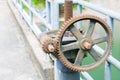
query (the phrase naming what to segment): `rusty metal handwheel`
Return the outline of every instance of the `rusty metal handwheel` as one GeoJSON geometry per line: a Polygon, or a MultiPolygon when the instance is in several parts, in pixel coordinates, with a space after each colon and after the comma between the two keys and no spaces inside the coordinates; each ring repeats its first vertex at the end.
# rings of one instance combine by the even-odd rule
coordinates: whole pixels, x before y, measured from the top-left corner
{"type": "MultiPolygon", "coordinates": [[[[112,33],[108,25],[105,21],[100,18],[96,16],[84,14],[77,16],[73,18],[72,18],[66,22],[64,24],[58,32],[58,39],[59,43],[57,45],[58,57],[61,62],[67,67],[75,71],[86,71],[91,70],[97,67],[103,63],[107,58],[109,55],[111,50],[113,37],[112,38],[112,33]],[[95,45],[102,44],[100,43],[105,43],[104,54],[102,55],[98,54],[94,47],[95,45]],[[94,32],[95,28],[96,28],[100,29],[98,27],[102,28],[105,33],[104,36],[97,37],[93,34],[97,34],[95,33],[94,32]],[[66,35],[69,31],[70,34],[72,34],[70,37],[67,37],[67,39],[74,37],[74,41],[69,42],[66,44],[62,44],[64,43],[64,39],[66,35]],[[72,51],[73,49],[73,55],[76,54],[75,58],[71,61],[66,55],[67,53],[68,55],[70,54],[69,51],[72,51]],[[93,61],[87,64],[87,60],[85,63],[84,60],[85,58],[86,60],[89,55],[93,60],[93,61]],[[77,27],[76,27],[77,23],[81,23],[86,25],[79,27],[81,26],[77,27]],[[85,27],[84,26],[87,26],[87,29],[82,31],[81,27],[85,27]],[[77,50],[77,52],[75,51],[74,53],[74,50],[77,50]],[[81,33],[81,31],[83,32],[85,33],[81,33]]],[[[101,47],[100,45],[99,47],[101,47]]]]}

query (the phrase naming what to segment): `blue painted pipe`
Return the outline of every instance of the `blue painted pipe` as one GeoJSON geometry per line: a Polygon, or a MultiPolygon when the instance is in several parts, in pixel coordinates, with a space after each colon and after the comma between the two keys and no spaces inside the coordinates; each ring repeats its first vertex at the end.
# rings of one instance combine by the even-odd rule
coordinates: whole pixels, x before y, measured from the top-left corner
{"type": "Polygon", "coordinates": [[[70,69],[69,69],[65,66],[64,66],[62,62],[60,62],[57,58],[54,62],[54,73],[55,77],[54,75],[54,80],[80,80],[80,73],[75,71],[73,71],[70,69]]]}

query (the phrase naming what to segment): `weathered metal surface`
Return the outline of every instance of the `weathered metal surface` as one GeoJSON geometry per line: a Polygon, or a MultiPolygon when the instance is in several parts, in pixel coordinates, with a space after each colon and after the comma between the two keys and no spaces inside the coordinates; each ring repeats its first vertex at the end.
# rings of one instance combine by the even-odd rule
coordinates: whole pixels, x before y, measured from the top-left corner
{"type": "MultiPolygon", "coordinates": [[[[58,57],[64,65],[73,70],[78,71],[87,71],[95,68],[102,64],[107,58],[110,53],[112,45],[112,33],[107,23],[103,20],[100,18],[92,15],[88,15],[87,14],[83,15],[77,16],[76,17],[71,19],[66,22],[58,32],[58,38],[59,44],[57,45],[58,51],[58,57]],[[96,39],[92,39],[92,35],[94,32],[96,26],[97,28],[96,23],[100,25],[101,25],[101,26],[104,30],[106,32],[105,37],[101,37],[96,39]],[[89,20],[88,28],[85,32],[84,34],[81,34],[79,29],[76,28],[75,23],[77,23],[79,21],[83,21],[85,20],[89,20]],[[68,30],[71,32],[76,39],[76,41],[65,45],[61,43],[63,42],[62,40],[65,34],[68,30]],[[105,42],[107,43],[106,47],[107,45],[106,51],[105,49],[104,55],[100,56],[94,49],[93,46],[100,43],[102,43],[105,42]],[[72,61],[67,60],[67,58],[65,54],[66,51],[75,50],[73,49],[78,49],[78,52],[74,61],[70,62],[72,61]],[[88,52],[91,56],[91,57],[96,61],[89,64],[84,65],[85,64],[81,62],[83,61],[83,59],[88,55],[88,52]],[[84,64],[82,65],[80,64],[84,64]]],[[[74,52],[73,54],[75,54],[74,52]]]]}
{"type": "Polygon", "coordinates": [[[72,0],[67,0],[69,1],[65,0],[64,9],[64,17],[65,21],[66,21],[71,18],[72,18],[73,14],[73,4],[72,0]]]}
{"type": "Polygon", "coordinates": [[[54,66],[55,69],[54,72],[56,76],[55,75],[55,80],[80,80],[80,76],[79,72],[73,71],[65,66],[63,65],[65,64],[61,63],[61,61],[56,59],[54,64],[55,68],[54,66]]]}

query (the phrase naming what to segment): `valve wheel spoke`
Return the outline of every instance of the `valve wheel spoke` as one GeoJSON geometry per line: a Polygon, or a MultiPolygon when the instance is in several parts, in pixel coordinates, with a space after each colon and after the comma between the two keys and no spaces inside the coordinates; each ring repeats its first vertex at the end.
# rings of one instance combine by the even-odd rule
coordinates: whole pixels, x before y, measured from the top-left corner
{"type": "Polygon", "coordinates": [[[70,43],[62,46],[62,50],[63,52],[76,49],[79,49],[79,42],[72,42],[74,43],[70,43]]]}
{"type": "Polygon", "coordinates": [[[85,37],[89,37],[87,38],[91,37],[95,27],[96,21],[94,20],[90,20],[90,22],[88,28],[86,32],[85,37]]]}
{"type": "Polygon", "coordinates": [[[100,60],[100,57],[94,49],[92,48],[89,52],[90,54],[94,59],[96,61],[100,60]]]}
{"type": "Polygon", "coordinates": [[[77,39],[80,41],[82,39],[82,35],[79,30],[80,29],[77,29],[73,24],[70,28],[70,30],[72,33],[76,38],[77,39]]]}
{"type": "MultiPolygon", "coordinates": [[[[58,57],[59,59],[64,65],[72,70],[77,71],[88,71],[93,69],[97,67],[103,63],[108,57],[108,56],[110,53],[112,45],[113,38],[112,33],[110,29],[108,24],[105,21],[98,17],[93,15],[81,14],[83,15],[76,16],[73,18],[72,18],[63,24],[62,28],[59,30],[57,40],[58,40],[57,49],[58,57]],[[92,48],[97,44],[101,43],[105,42],[105,46],[102,47],[105,47],[105,52],[102,56],[97,53],[96,49],[92,48]],[[93,35],[99,28],[99,27],[104,30],[106,34],[105,34],[106,36],[101,37],[94,39],[94,35],[93,35]],[[68,40],[64,41],[64,35],[67,34],[68,31],[73,34],[69,37],[70,36],[66,37],[70,39],[71,36],[75,38],[77,38],[72,41],[68,40]],[[80,28],[76,27],[75,23],[76,24],[80,22],[84,23],[83,24],[80,28]],[[93,60],[91,62],[91,60],[89,61],[86,59],[83,61],[84,58],[86,58],[92,57],[93,60]],[[79,31],[85,31],[84,33],[79,31]],[[91,56],[87,56],[88,53],[91,56]],[[88,62],[84,62],[87,60],[88,62]],[[89,23],[86,22],[89,21],[89,23]],[[98,23],[98,27],[97,25],[98,23]],[[87,24],[88,26],[86,26],[87,24]],[[87,31],[86,28],[87,27],[87,31]],[[76,42],[73,42],[74,41],[76,42]],[[67,53],[69,54],[66,54],[67,53]]],[[[101,45],[103,44],[99,44],[101,45]]]]}
{"type": "Polygon", "coordinates": [[[108,41],[107,40],[107,37],[101,37],[103,38],[99,38],[92,41],[93,43],[92,42],[93,45],[98,44],[104,42],[108,41]]]}
{"type": "Polygon", "coordinates": [[[79,50],[77,56],[75,60],[74,65],[81,65],[82,63],[82,59],[84,58],[84,54],[85,55],[83,50],[79,50]]]}

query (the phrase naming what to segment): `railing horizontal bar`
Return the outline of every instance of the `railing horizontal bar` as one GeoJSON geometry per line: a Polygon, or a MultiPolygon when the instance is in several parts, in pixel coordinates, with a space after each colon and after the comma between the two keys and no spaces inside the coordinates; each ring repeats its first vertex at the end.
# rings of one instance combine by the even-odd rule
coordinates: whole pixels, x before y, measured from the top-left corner
{"type": "MultiPolygon", "coordinates": [[[[120,62],[112,56],[110,54],[107,60],[109,62],[114,66],[120,70],[120,62]]],[[[100,47],[95,45],[94,48],[96,51],[102,55],[104,54],[104,50],[100,48],[100,47]]]]}
{"type": "MultiPolygon", "coordinates": [[[[26,12],[27,11],[22,10],[24,11],[22,13],[21,8],[19,4],[16,4],[17,7],[20,13],[24,18],[25,20],[29,25],[33,31],[36,36],[37,36],[41,33],[40,29],[36,26],[34,25],[34,28],[33,25],[31,25],[29,16],[28,15],[26,12]]],[[[34,22],[32,23],[34,24],[34,22]]]]}
{"type": "Polygon", "coordinates": [[[95,80],[86,72],[82,72],[80,73],[84,76],[85,80],[95,80]]]}
{"type": "MultiPolygon", "coordinates": [[[[65,0],[53,0],[55,1],[51,0],[46,0],[49,2],[55,2],[59,4],[64,4],[65,0]]],[[[72,0],[74,4],[77,4],[77,0],[72,0]]]]}
{"type": "Polygon", "coordinates": [[[120,70],[120,62],[112,56],[110,55],[107,60],[120,70]]]}
{"type": "Polygon", "coordinates": [[[38,16],[38,17],[41,21],[48,29],[48,30],[52,30],[51,24],[48,23],[46,19],[42,18],[34,9],[30,10],[36,15],[38,16]]]}
{"type": "Polygon", "coordinates": [[[105,15],[109,16],[118,20],[120,20],[120,14],[107,9],[102,8],[98,6],[96,6],[90,3],[88,3],[82,0],[77,0],[80,5],[87,7],[93,10],[101,13],[105,15]]]}
{"type": "Polygon", "coordinates": [[[34,8],[30,7],[26,1],[25,0],[21,0],[23,1],[23,5],[24,4],[27,6],[29,10],[33,12],[33,15],[34,13],[37,17],[38,15],[38,17],[45,26],[50,30],[52,30],[52,29],[51,25],[47,22],[47,20],[43,18],[36,12],[34,8]]]}
{"type": "Polygon", "coordinates": [[[81,78],[80,76],[80,80],[84,80],[81,78]]]}
{"type": "Polygon", "coordinates": [[[38,28],[33,21],[32,25],[30,22],[30,19],[26,12],[23,10],[23,13],[21,13],[24,18],[29,25],[32,30],[33,30],[34,34],[38,37],[41,32],[39,28],[38,28]]]}
{"type": "MultiPolygon", "coordinates": [[[[120,16],[119,13],[114,12],[108,9],[105,9],[100,7],[87,2],[82,0],[73,0],[74,5],[75,4],[78,4],[86,7],[98,12],[103,14],[109,16],[118,20],[120,20],[120,16]]],[[[66,0],[55,0],[55,2],[57,2],[59,4],[64,4],[64,1],[66,0]]],[[[51,0],[47,0],[50,2],[51,2],[51,0]]]]}

